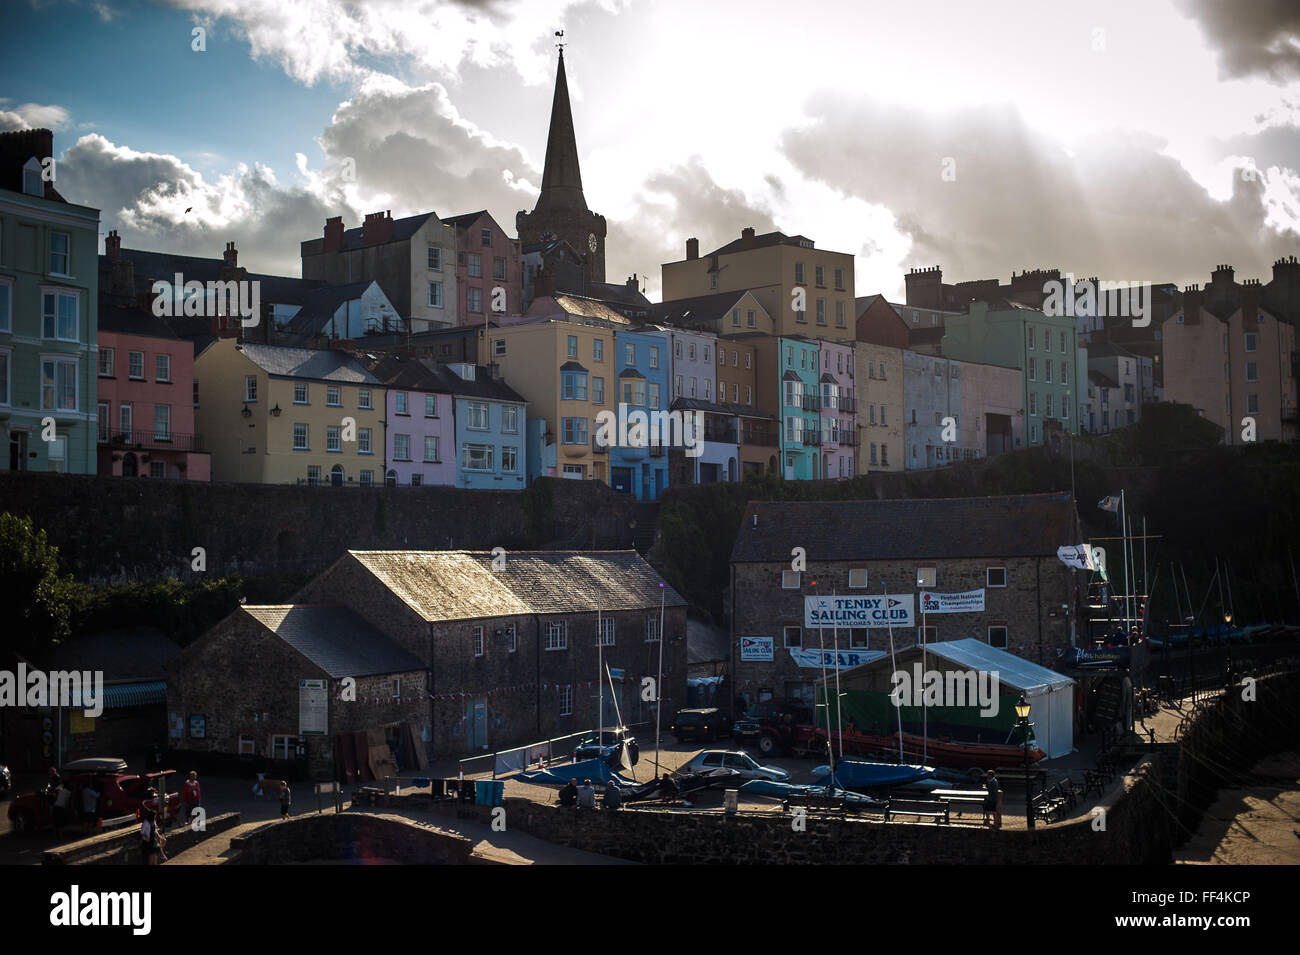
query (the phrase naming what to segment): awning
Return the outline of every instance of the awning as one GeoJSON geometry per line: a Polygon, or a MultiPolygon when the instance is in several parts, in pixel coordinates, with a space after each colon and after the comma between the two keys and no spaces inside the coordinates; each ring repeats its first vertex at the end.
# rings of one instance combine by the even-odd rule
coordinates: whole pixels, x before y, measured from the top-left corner
{"type": "MultiPolygon", "coordinates": [[[[162,681],[142,682],[110,685],[103,687],[102,708],[107,710],[166,703],[166,683],[162,681]]],[[[76,709],[89,708],[81,701],[82,694],[78,691],[70,694],[70,708],[76,709]]]]}

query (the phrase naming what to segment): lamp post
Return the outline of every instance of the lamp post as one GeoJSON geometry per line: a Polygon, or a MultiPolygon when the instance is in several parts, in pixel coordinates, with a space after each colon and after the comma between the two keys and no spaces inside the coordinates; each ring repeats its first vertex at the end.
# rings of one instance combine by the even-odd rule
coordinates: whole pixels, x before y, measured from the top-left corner
{"type": "Polygon", "coordinates": [[[1028,719],[1031,707],[1022,693],[1014,707],[1022,737],[1024,771],[1025,769],[1026,815],[1027,828],[1031,831],[1035,829],[1035,824],[1029,770],[1029,733],[1032,725],[1028,719]]]}

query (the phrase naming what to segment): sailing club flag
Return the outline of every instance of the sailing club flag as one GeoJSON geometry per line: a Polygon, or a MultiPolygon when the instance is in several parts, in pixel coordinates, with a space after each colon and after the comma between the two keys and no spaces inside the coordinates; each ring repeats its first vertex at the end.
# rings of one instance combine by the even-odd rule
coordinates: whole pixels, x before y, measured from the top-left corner
{"type": "Polygon", "coordinates": [[[1102,499],[1097,505],[1099,509],[1113,513],[1118,513],[1120,508],[1120,498],[1117,496],[1109,496],[1102,499]]]}
{"type": "Polygon", "coordinates": [[[1078,569],[1096,570],[1098,566],[1090,546],[1086,544],[1079,545],[1066,545],[1058,548],[1058,558],[1068,566],[1078,569]]]}

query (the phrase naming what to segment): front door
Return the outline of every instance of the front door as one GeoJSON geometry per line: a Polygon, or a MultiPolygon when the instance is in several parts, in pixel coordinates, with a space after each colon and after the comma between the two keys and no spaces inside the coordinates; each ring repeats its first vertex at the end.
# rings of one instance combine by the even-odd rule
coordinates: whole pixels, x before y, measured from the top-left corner
{"type": "Polygon", "coordinates": [[[632,489],[632,470],[629,468],[619,467],[611,468],[611,486],[614,491],[622,493],[631,493],[632,489]]]}
{"type": "Polygon", "coordinates": [[[23,431],[13,431],[10,437],[10,470],[27,470],[27,433],[23,431]]]}
{"type": "Polygon", "coordinates": [[[486,698],[480,697],[471,700],[467,706],[466,718],[467,722],[466,745],[469,750],[486,750],[488,745],[487,734],[487,705],[486,698]]]}

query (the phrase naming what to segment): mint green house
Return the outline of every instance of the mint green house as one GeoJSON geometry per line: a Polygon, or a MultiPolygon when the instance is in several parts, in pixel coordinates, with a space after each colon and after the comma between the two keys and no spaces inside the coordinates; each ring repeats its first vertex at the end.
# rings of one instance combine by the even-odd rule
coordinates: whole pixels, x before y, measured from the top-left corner
{"type": "Polygon", "coordinates": [[[67,203],[49,180],[53,148],[49,129],[0,133],[0,438],[3,450],[0,465],[10,469],[95,474],[96,468],[98,242],[99,210],[67,203]]]}
{"type": "Polygon", "coordinates": [[[1021,370],[1025,441],[1027,446],[1043,444],[1045,428],[1078,433],[1079,423],[1077,409],[1086,391],[1080,389],[1075,320],[1072,316],[1050,316],[1039,310],[1004,301],[993,308],[986,303],[972,303],[968,313],[947,315],[940,353],[946,358],[1015,368],[1021,370]]]}

